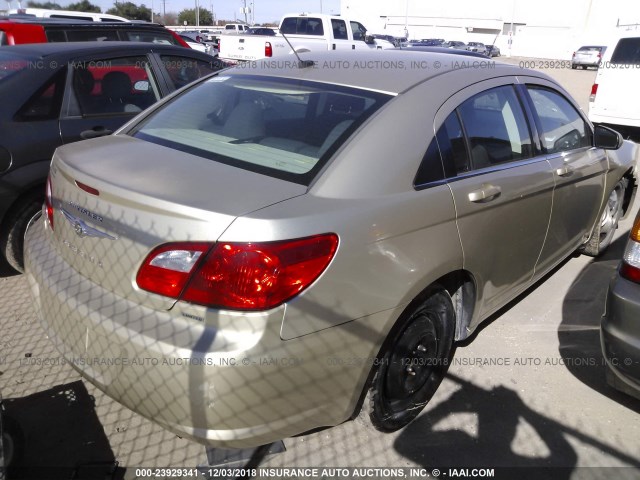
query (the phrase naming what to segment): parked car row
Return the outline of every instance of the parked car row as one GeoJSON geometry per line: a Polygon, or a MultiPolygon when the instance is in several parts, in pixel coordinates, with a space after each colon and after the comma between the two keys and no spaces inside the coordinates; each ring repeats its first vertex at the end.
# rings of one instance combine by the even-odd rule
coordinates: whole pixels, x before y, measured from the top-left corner
{"type": "Polygon", "coordinates": [[[471,41],[466,44],[464,42],[455,40],[447,41],[440,39],[430,38],[432,39],[412,40],[408,42],[403,42],[401,46],[406,48],[421,47],[439,47],[460,50],[466,50],[472,52],[481,54],[490,57],[495,57],[500,56],[500,49],[494,45],[486,45],[480,42],[471,41]]]}

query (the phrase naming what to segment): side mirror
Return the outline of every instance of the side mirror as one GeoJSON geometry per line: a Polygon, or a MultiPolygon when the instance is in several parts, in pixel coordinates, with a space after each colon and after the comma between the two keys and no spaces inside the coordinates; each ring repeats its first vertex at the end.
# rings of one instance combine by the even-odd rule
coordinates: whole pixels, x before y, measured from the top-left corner
{"type": "Polygon", "coordinates": [[[371,45],[375,44],[375,38],[371,35],[365,35],[364,40],[366,44],[370,44],[371,45]]]}
{"type": "Polygon", "coordinates": [[[608,127],[601,125],[596,125],[594,131],[594,146],[598,148],[613,150],[619,149],[623,144],[623,138],[620,133],[608,127]]]}

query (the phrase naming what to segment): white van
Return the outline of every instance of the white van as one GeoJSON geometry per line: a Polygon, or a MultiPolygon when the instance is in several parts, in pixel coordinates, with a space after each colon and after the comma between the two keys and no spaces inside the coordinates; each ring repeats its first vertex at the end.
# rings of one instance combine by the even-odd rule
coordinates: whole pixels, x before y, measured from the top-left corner
{"type": "Polygon", "coordinates": [[[596,124],[605,123],[625,131],[625,127],[640,127],[640,95],[638,95],[638,85],[640,85],[640,31],[627,32],[617,40],[613,48],[607,48],[598,70],[595,82],[592,88],[589,106],[589,119],[596,124]]]}
{"type": "Polygon", "coordinates": [[[12,9],[8,11],[8,15],[16,15],[29,16],[39,18],[51,18],[77,20],[82,20],[100,22],[129,22],[129,20],[123,17],[104,13],[86,12],[59,10],[53,10],[34,8],[25,8],[23,9],[12,9]]]}

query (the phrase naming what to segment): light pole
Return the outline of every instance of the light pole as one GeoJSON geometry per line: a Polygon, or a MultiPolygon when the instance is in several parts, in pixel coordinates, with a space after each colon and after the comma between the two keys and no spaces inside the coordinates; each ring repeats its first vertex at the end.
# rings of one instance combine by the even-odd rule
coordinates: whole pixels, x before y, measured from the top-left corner
{"type": "Polygon", "coordinates": [[[199,27],[200,23],[199,18],[199,0],[195,0],[195,19],[196,27],[199,27]]]}

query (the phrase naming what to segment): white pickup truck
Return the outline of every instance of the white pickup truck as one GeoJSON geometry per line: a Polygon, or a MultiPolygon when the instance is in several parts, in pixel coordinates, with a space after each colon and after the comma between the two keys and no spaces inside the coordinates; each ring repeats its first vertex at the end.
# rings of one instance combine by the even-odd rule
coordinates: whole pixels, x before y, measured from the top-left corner
{"type": "Polygon", "coordinates": [[[251,61],[267,57],[275,57],[290,54],[294,50],[298,53],[323,50],[366,49],[383,49],[394,48],[394,44],[382,39],[376,39],[366,33],[366,29],[361,23],[338,16],[322,14],[291,14],[284,16],[280,24],[279,33],[275,36],[247,35],[233,35],[225,36],[220,39],[220,45],[219,58],[228,61],[251,61]]]}

